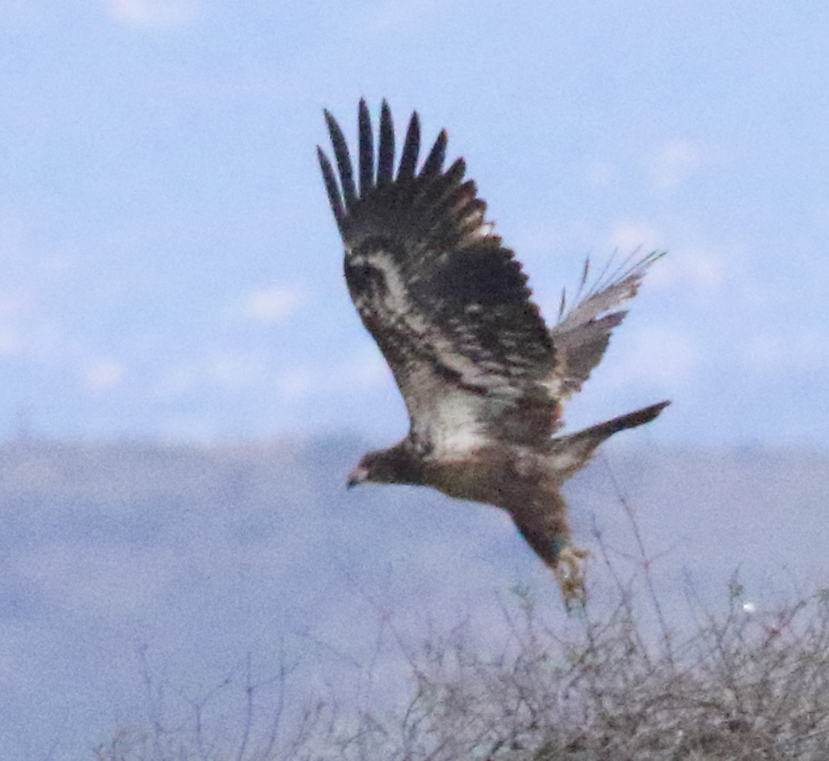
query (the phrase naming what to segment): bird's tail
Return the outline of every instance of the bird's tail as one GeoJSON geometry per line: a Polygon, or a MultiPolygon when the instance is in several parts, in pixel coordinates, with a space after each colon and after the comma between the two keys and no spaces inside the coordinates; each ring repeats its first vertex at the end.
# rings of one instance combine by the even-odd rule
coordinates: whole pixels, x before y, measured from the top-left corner
{"type": "Polygon", "coordinates": [[[654,420],[671,402],[667,400],[612,419],[572,434],[553,439],[550,463],[562,483],[584,466],[601,443],[618,431],[639,426],[654,420]]]}

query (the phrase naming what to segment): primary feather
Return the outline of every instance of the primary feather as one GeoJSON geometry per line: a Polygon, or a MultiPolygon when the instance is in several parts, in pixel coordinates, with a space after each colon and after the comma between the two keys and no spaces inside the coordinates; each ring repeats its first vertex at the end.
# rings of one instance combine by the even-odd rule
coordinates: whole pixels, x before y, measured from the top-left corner
{"type": "Polygon", "coordinates": [[[660,403],[570,436],[552,438],[562,424],[560,403],[579,389],[603,355],[612,329],[622,321],[625,311],[610,311],[634,295],[656,254],[599,281],[586,294],[587,266],[576,302],[567,312],[564,298],[559,321],[550,331],[533,301],[521,265],[484,220],[486,205],[472,180],[465,180],[466,164],[460,157],[444,169],[447,135],[442,130],[418,172],[420,125],[417,113],[411,116],[395,178],[394,128],[388,103],[382,102],[377,153],[369,111],[361,99],[359,107],[358,189],[347,143],[337,121],[325,111],[337,170],[319,147],[318,156],[331,207],[345,247],[344,270],[349,291],[362,320],[388,362],[406,404],[410,420],[410,434],[392,449],[366,454],[350,481],[427,484],[455,497],[494,504],[508,511],[531,546],[556,572],[566,598],[582,595],[580,552],[570,545],[565,503],[559,492],[562,482],[586,463],[596,446],[614,432],[652,420],[669,402],[660,403]]]}

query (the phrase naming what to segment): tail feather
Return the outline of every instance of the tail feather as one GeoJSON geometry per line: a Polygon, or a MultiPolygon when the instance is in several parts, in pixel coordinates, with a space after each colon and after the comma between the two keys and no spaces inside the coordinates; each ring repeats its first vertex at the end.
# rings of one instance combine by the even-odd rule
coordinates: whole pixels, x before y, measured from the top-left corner
{"type": "Polygon", "coordinates": [[[648,423],[655,419],[671,402],[666,400],[604,422],[570,435],[553,439],[550,463],[552,467],[562,481],[568,478],[585,465],[596,448],[604,441],[616,432],[648,423]]]}
{"type": "Polygon", "coordinates": [[[669,399],[661,402],[615,418],[584,430],[573,436],[586,436],[597,439],[597,445],[618,431],[639,426],[652,421],[671,403],[669,399]]]}

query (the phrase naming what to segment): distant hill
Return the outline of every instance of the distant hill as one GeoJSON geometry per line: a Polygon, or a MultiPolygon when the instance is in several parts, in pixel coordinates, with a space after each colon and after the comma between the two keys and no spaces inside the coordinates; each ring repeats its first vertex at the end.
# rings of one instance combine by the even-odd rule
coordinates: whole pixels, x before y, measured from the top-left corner
{"type": "MultiPolygon", "coordinates": [[[[134,442],[80,443],[21,441],[0,446],[0,714],[0,757],[40,757],[56,742],[55,760],[80,751],[144,709],[137,653],[143,649],[169,680],[203,685],[252,653],[264,666],[286,655],[325,672],[364,656],[380,611],[389,610],[408,632],[432,622],[449,622],[464,608],[493,605],[516,584],[532,587],[554,617],[564,617],[555,584],[503,515],[495,509],[448,500],[430,489],[369,486],[346,492],[343,478],[367,447],[357,437],[335,437],[203,447],[134,442]]],[[[578,543],[594,552],[590,583],[597,600],[613,586],[599,560],[601,544],[623,575],[636,572],[638,550],[619,492],[633,509],[660,593],[680,611],[689,587],[703,603],[715,605],[735,569],[760,607],[797,590],[829,586],[829,455],[787,450],[632,450],[610,447],[567,487],[578,543]]]]}

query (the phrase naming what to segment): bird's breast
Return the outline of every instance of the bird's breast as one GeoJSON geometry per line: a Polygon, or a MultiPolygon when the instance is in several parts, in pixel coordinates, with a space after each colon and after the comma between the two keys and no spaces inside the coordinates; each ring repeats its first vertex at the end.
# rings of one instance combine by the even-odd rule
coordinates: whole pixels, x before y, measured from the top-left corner
{"type": "Polygon", "coordinates": [[[427,483],[453,498],[490,504],[510,510],[517,502],[524,501],[527,489],[538,485],[540,473],[535,464],[511,451],[484,450],[461,460],[432,462],[426,469],[427,483]]]}

